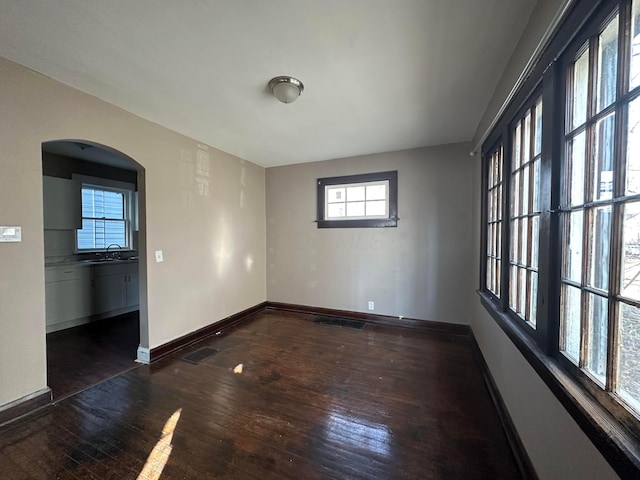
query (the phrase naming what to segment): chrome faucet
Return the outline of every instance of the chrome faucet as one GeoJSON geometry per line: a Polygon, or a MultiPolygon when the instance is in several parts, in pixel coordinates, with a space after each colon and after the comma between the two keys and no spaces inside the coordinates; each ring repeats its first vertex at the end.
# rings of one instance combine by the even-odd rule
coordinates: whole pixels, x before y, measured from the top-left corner
{"type": "MultiPolygon", "coordinates": [[[[106,250],[105,258],[108,258],[109,256],[109,251],[111,247],[117,247],[120,251],[122,247],[119,245],[114,243],[109,245],[106,250]]],[[[117,255],[115,252],[112,254],[112,258],[119,258],[120,256],[120,252],[117,252],[117,255]]]]}

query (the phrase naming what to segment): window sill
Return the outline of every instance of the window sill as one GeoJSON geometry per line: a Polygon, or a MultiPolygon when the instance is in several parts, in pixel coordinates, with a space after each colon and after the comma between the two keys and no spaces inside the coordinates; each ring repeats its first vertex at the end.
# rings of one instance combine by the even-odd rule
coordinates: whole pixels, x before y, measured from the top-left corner
{"type": "Polygon", "coordinates": [[[496,309],[490,301],[490,296],[482,292],[478,292],[483,306],[502,329],[592,442],[621,478],[640,478],[640,443],[576,381],[562,370],[555,359],[543,353],[533,340],[506,314],[496,309]]]}
{"type": "Polygon", "coordinates": [[[320,220],[316,222],[318,228],[374,228],[397,227],[397,219],[393,218],[390,219],[384,218],[382,219],[369,219],[347,220],[320,220]]]}

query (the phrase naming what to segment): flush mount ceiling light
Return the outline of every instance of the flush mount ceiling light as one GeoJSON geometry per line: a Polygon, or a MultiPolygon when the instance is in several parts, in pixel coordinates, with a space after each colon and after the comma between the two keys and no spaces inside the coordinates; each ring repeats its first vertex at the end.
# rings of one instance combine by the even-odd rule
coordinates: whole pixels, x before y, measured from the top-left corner
{"type": "Polygon", "coordinates": [[[289,76],[279,76],[270,80],[269,87],[273,95],[282,103],[291,103],[296,100],[298,96],[302,93],[304,86],[300,80],[289,76]]]}

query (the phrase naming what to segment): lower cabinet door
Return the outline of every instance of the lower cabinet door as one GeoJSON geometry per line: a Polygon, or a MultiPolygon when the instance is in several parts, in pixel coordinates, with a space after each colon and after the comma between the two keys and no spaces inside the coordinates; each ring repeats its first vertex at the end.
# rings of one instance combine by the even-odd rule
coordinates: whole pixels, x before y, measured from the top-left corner
{"type": "Polygon", "coordinates": [[[51,325],[76,319],[90,316],[93,310],[92,299],[92,287],[90,279],[75,279],[48,283],[45,284],[46,304],[46,321],[47,325],[51,325]]]}
{"type": "Polygon", "coordinates": [[[126,299],[126,287],[124,274],[115,275],[95,276],[95,313],[100,314],[125,308],[127,304],[126,299]]]}

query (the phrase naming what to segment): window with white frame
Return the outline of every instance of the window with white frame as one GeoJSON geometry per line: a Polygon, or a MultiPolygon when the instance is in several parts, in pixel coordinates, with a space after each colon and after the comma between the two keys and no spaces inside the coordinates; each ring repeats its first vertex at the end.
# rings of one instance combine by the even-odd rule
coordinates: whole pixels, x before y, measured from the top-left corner
{"type": "Polygon", "coordinates": [[[387,172],[327,178],[318,179],[318,227],[322,228],[341,227],[388,227],[397,225],[397,172],[387,172]]]}
{"type": "Polygon", "coordinates": [[[131,228],[133,192],[129,190],[86,184],[82,184],[81,192],[82,206],[82,229],[77,229],[76,240],[77,251],[97,251],[104,250],[114,244],[120,246],[122,250],[131,248],[131,228]]]}
{"type": "Polygon", "coordinates": [[[388,218],[389,203],[388,198],[389,182],[386,180],[381,182],[367,182],[352,184],[329,186],[325,186],[325,197],[326,201],[325,210],[325,220],[355,219],[378,218],[388,218]]]}

